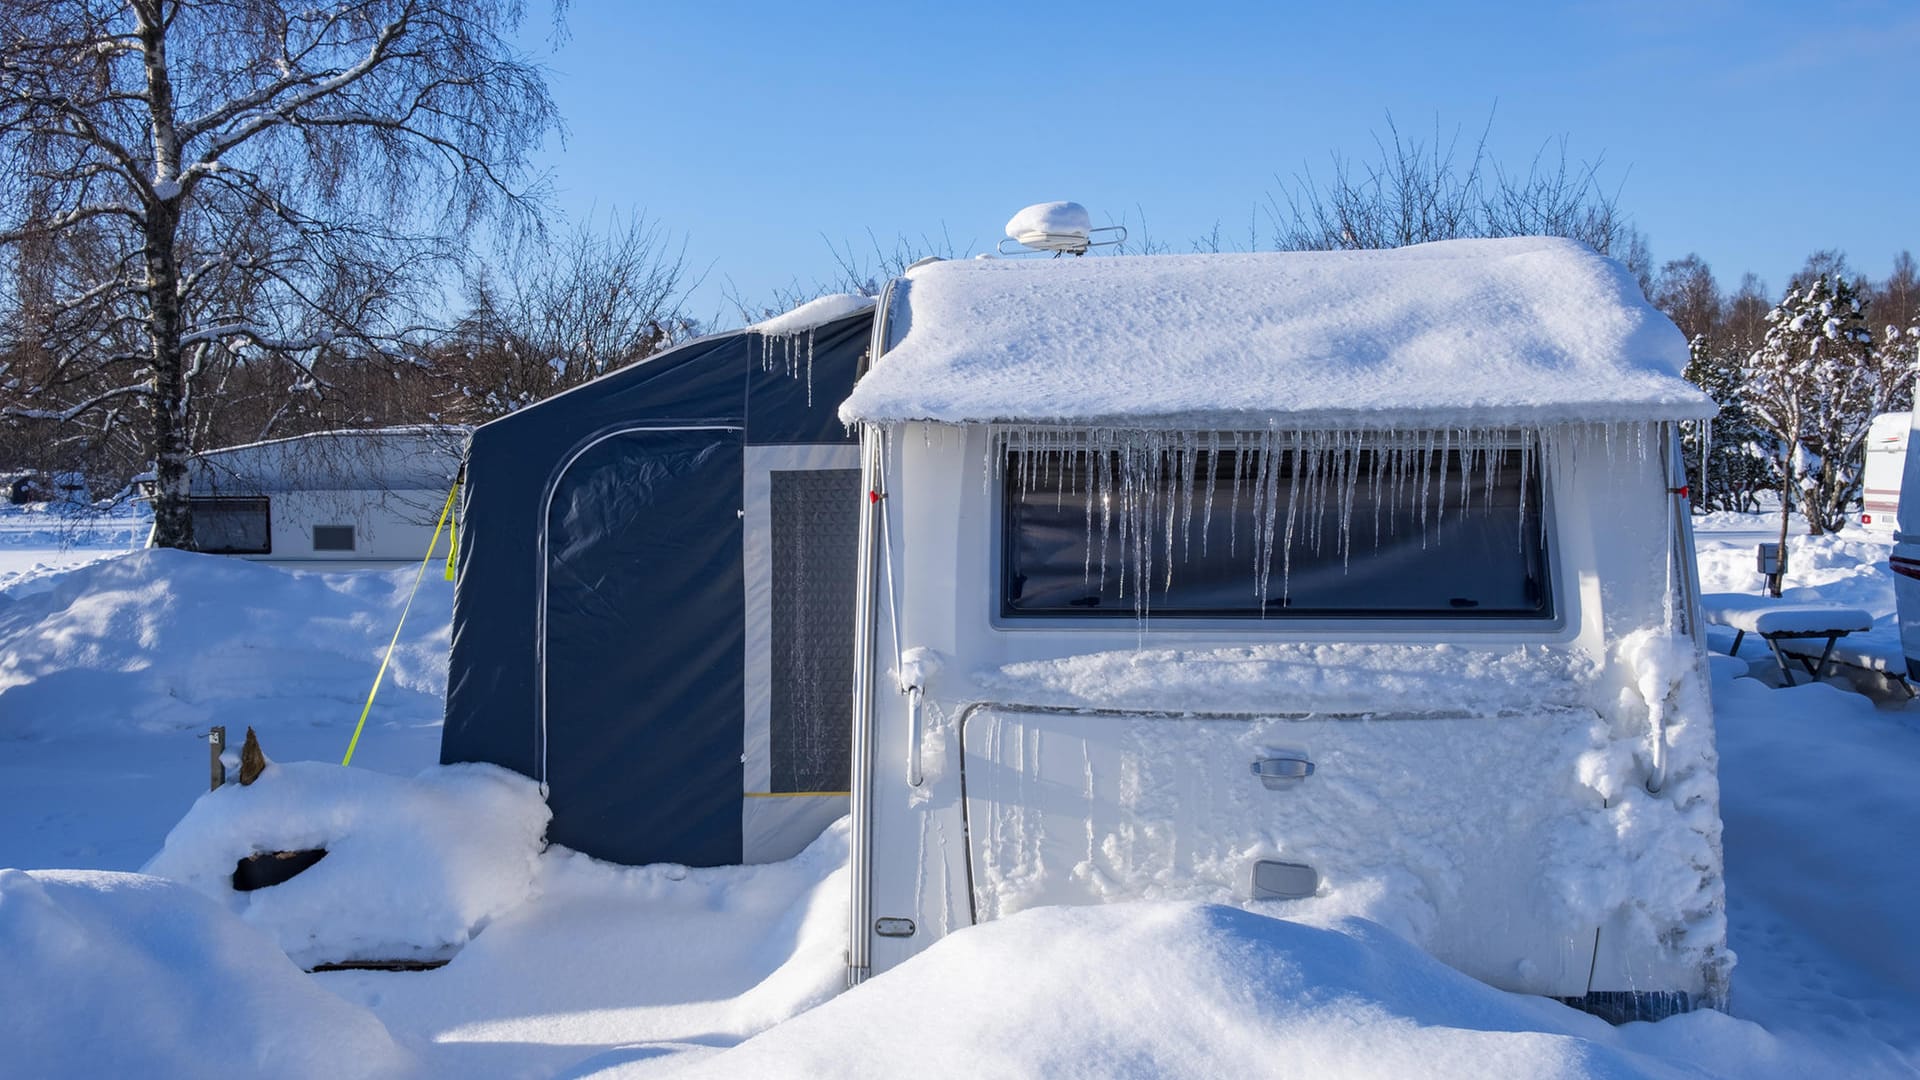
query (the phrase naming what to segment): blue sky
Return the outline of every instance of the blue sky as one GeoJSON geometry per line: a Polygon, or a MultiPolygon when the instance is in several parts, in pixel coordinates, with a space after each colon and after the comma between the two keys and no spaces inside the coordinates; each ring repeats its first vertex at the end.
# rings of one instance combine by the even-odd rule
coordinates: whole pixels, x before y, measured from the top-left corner
{"type": "Polygon", "coordinates": [[[1430,138],[1436,120],[1470,144],[1495,108],[1492,148],[1501,162],[1521,166],[1547,141],[1566,135],[1575,159],[1604,158],[1603,174],[1662,260],[1698,250],[1728,287],[1750,269],[1776,290],[1812,249],[1840,247],[1860,271],[1883,277],[1896,251],[1920,247],[1920,132],[1915,131],[1920,2],[1892,0],[1806,4],[1688,0],[1589,3],[955,4],[649,3],[573,0],[567,41],[548,55],[552,88],[570,133],[542,156],[568,217],[643,210],[685,241],[690,263],[708,275],[691,312],[702,319],[724,312],[728,293],[756,300],[791,282],[804,287],[832,277],[832,244],[946,235],[959,250],[990,248],[1012,212],[1033,201],[1076,199],[1100,220],[1125,220],[1182,251],[1218,222],[1230,237],[1269,231],[1259,206],[1305,166],[1324,173],[1331,153],[1366,155],[1390,112],[1404,133],[1430,138]]]}

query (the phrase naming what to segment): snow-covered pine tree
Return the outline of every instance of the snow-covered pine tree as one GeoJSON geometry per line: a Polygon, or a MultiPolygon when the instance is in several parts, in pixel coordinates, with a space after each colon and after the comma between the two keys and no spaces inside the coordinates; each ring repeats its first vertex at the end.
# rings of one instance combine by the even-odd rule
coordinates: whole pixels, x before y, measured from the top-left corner
{"type": "Polygon", "coordinates": [[[1705,334],[1697,334],[1690,344],[1690,361],[1683,375],[1710,395],[1720,406],[1720,412],[1709,422],[1693,427],[1683,434],[1683,450],[1696,506],[1702,509],[1752,512],[1758,508],[1757,495],[1773,485],[1773,463],[1762,448],[1770,442],[1769,436],[1754,421],[1745,399],[1746,376],[1740,356],[1712,343],[1705,334]]]}
{"type": "MultiPolygon", "coordinates": [[[[1885,355],[1884,362],[1895,365],[1904,364],[1910,368],[1920,369],[1920,273],[1916,272],[1915,261],[1909,252],[1903,251],[1894,259],[1893,270],[1886,282],[1877,290],[1873,302],[1873,322],[1881,327],[1880,348],[1885,355]]],[[[1893,408],[1898,408],[1902,402],[1895,401],[1893,408]]]]}
{"type": "Polygon", "coordinates": [[[1797,503],[1815,534],[1838,529],[1844,523],[1849,503],[1858,497],[1864,439],[1873,414],[1883,411],[1911,386],[1911,368],[1905,363],[1887,363],[1875,343],[1858,290],[1842,276],[1817,273],[1797,284],[1769,314],[1766,338],[1747,363],[1748,399],[1755,421],[1778,441],[1784,538],[1786,513],[1797,503]]]}

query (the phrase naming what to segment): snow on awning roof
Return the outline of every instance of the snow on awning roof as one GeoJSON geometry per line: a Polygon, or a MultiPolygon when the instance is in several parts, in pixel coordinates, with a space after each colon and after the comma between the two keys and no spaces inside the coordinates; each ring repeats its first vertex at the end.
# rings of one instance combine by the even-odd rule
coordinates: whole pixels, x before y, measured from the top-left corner
{"type": "Polygon", "coordinates": [[[751,325],[746,329],[769,336],[795,335],[813,330],[874,307],[875,298],[856,294],[832,294],[817,298],[784,313],[751,325]]]}
{"type": "Polygon", "coordinates": [[[933,263],[909,271],[896,289],[889,336],[896,343],[854,389],[839,413],[849,423],[919,420],[1150,427],[1411,427],[1535,425],[1543,423],[1689,419],[1712,415],[1713,401],[1681,377],[1688,345],[1675,326],[1648,304],[1626,270],[1578,242],[1549,238],[1447,241],[1379,251],[1217,254],[933,263]]]}

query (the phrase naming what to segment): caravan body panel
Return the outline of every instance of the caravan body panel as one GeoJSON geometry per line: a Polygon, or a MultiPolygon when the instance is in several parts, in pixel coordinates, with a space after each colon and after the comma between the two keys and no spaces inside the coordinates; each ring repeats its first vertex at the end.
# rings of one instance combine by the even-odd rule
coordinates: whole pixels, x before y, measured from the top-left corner
{"type": "Polygon", "coordinates": [[[1333,912],[1374,917],[1460,968],[1502,988],[1559,996],[1657,986],[1712,1001],[1725,989],[1717,818],[1680,812],[1675,798],[1717,804],[1705,686],[1674,543],[1685,527],[1666,475],[1671,426],[1564,429],[1545,475],[1553,611],[1533,621],[1421,618],[1013,620],[1002,617],[1005,476],[993,468],[1001,445],[987,425],[906,424],[874,440],[881,526],[874,530],[875,622],[866,821],[856,821],[857,945],[871,972],[888,969],[950,932],[1030,905],[1176,896],[1241,904],[1283,915],[1333,912]],[[1252,768],[1292,750],[1313,760],[1313,776],[1269,791],[1252,768]],[[1632,864],[1657,865],[1658,900],[1623,894],[1616,877],[1632,864]],[[1658,815],[1655,846],[1622,826],[1621,815],[1658,815]],[[1656,728],[1640,686],[1661,687],[1662,727],[1656,728]],[[1312,896],[1277,898],[1304,877],[1313,872],[1312,896]],[[1664,796],[1645,790],[1654,770],[1671,771],[1664,796]]]}

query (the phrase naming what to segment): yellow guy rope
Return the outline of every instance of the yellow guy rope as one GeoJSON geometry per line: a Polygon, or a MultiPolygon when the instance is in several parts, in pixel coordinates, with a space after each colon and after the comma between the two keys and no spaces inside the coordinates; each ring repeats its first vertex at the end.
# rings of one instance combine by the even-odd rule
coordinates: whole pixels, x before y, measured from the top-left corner
{"type": "MultiPolygon", "coordinates": [[[[438,520],[428,550],[421,563],[414,583],[364,706],[342,762],[342,766],[349,766],[380,686],[395,650],[412,603],[424,578],[427,567],[431,562],[441,534],[453,512],[460,488],[460,481],[456,479],[438,520]]],[[[453,557],[450,552],[446,579],[453,580],[453,557]]],[[[452,542],[457,547],[457,538],[452,542]]]]}

